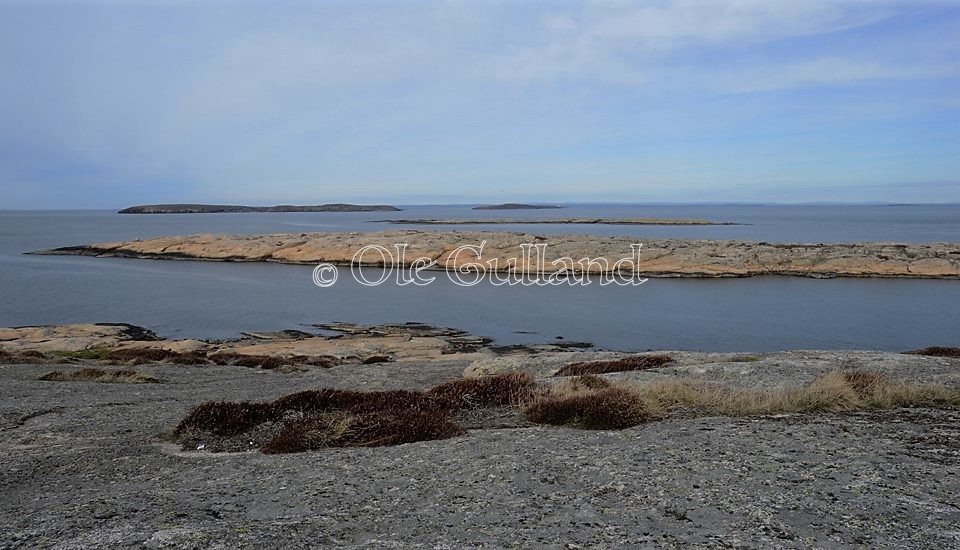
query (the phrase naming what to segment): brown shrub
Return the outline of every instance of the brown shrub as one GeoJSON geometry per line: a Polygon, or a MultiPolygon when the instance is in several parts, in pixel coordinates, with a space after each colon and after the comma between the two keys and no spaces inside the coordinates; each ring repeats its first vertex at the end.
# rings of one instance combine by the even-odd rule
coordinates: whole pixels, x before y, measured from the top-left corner
{"type": "MultiPolygon", "coordinates": [[[[332,389],[321,389],[293,393],[271,402],[208,402],[195,407],[180,423],[174,432],[178,437],[190,432],[203,432],[220,436],[231,436],[246,432],[261,424],[268,422],[282,422],[289,412],[308,419],[292,422],[287,422],[287,426],[319,417],[347,416],[360,418],[370,414],[378,414],[400,416],[420,413],[445,417],[455,410],[454,404],[447,400],[420,392],[401,390],[366,392],[332,389]]],[[[290,433],[307,429],[308,424],[304,424],[290,433]]],[[[316,432],[318,426],[310,425],[310,433],[316,432]]],[[[304,434],[300,439],[309,440],[304,434]]]]}
{"type": "Polygon", "coordinates": [[[260,448],[261,452],[268,454],[281,454],[303,452],[335,446],[334,442],[346,429],[354,417],[348,413],[341,412],[315,416],[286,424],[274,437],[260,448]]]}
{"type": "MultiPolygon", "coordinates": [[[[78,380],[90,380],[105,376],[109,376],[109,371],[97,368],[83,368],[70,373],[70,374],[73,379],[78,380]]],[[[121,369],[113,372],[124,375],[135,372],[129,369],[121,369]]]]}
{"type": "Polygon", "coordinates": [[[956,347],[950,347],[934,346],[905,352],[904,353],[908,354],[939,357],[960,358],[960,348],[956,347]]]}
{"type": "Polygon", "coordinates": [[[159,362],[184,365],[208,363],[206,356],[199,352],[191,352],[183,353],[165,349],[155,348],[127,348],[123,349],[116,349],[108,352],[101,358],[107,362],[141,364],[159,362]]]}
{"type": "Polygon", "coordinates": [[[189,352],[187,353],[180,353],[175,356],[169,358],[166,362],[179,365],[207,365],[209,362],[205,354],[201,352],[189,352]]]}
{"type": "Polygon", "coordinates": [[[326,368],[331,368],[341,364],[341,360],[337,357],[324,355],[316,356],[295,355],[288,358],[289,363],[301,364],[326,368]]]}
{"type": "Polygon", "coordinates": [[[265,422],[274,420],[277,415],[272,403],[236,402],[205,402],[192,410],[180,423],[175,430],[176,435],[192,431],[206,432],[214,435],[229,436],[243,433],[265,422]]]}
{"type": "Polygon", "coordinates": [[[262,452],[272,454],[300,452],[330,447],[374,447],[450,438],[464,434],[465,430],[443,413],[418,411],[389,410],[371,412],[362,414],[338,413],[317,416],[287,424],[273,439],[261,448],[262,452]]]}
{"type": "Polygon", "coordinates": [[[465,409],[488,406],[515,405],[527,400],[531,397],[535,381],[531,374],[523,372],[515,372],[485,377],[460,379],[444,383],[434,387],[427,391],[428,395],[436,396],[454,402],[461,408],[465,409]]]}
{"type": "Polygon", "coordinates": [[[233,365],[254,368],[259,368],[269,370],[275,370],[288,364],[282,357],[270,356],[249,355],[238,357],[233,363],[233,365]]]}
{"type": "Polygon", "coordinates": [[[277,411],[295,411],[303,413],[320,413],[338,411],[345,411],[357,414],[379,411],[389,411],[398,410],[448,413],[455,410],[455,404],[448,399],[439,396],[429,395],[418,391],[398,390],[362,392],[357,391],[323,388],[325,389],[301,391],[279,398],[272,403],[277,411]]]}
{"type": "Polygon", "coordinates": [[[291,364],[288,360],[279,356],[251,355],[234,353],[235,352],[225,352],[209,355],[208,359],[219,365],[225,365],[240,366],[252,368],[260,368],[268,370],[274,370],[291,364]]]}
{"type": "Polygon", "coordinates": [[[465,430],[446,415],[436,412],[412,411],[379,411],[356,416],[337,440],[342,446],[359,447],[372,447],[451,438],[465,434],[465,430]]]}
{"type": "Polygon", "coordinates": [[[165,360],[178,354],[169,350],[154,348],[128,348],[114,350],[109,352],[105,355],[104,359],[108,361],[119,362],[156,362],[165,360]]]}
{"type": "Polygon", "coordinates": [[[560,395],[548,393],[539,397],[526,407],[525,414],[530,421],[541,424],[560,425],[573,425],[588,429],[622,429],[653,420],[657,417],[655,407],[635,393],[621,388],[611,387],[594,391],[560,395]]]}
{"type": "Polygon", "coordinates": [[[67,351],[54,351],[53,353],[59,356],[74,360],[104,360],[107,354],[111,352],[114,348],[98,346],[79,350],[67,351]]]}
{"type": "Polygon", "coordinates": [[[47,373],[38,379],[45,381],[82,381],[112,383],[157,383],[161,381],[154,377],[142,374],[130,369],[107,370],[96,368],[84,368],[72,372],[54,371],[47,373]]]}
{"type": "Polygon", "coordinates": [[[673,358],[667,355],[638,355],[612,360],[606,360],[571,363],[557,371],[554,376],[573,376],[589,374],[599,374],[650,369],[662,366],[673,361],[673,358]]]}
{"type": "Polygon", "coordinates": [[[28,350],[21,352],[12,352],[0,349],[0,364],[41,364],[47,362],[47,356],[39,351],[33,350],[28,350]]]}
{"type": "Polygon", "coordinates": [[[207,359],[211,361],[217,365],[223,366],[232,364],[232,363],[239,355],[235,353],[229,352],[221,352],[221,353],[208,354],[207,359]]]}

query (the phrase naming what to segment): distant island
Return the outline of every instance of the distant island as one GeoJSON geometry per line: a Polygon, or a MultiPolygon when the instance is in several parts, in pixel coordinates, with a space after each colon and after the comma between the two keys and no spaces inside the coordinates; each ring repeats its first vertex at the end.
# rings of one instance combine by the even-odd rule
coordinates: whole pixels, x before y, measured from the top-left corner
{"type": "Polygon", "coordinates": [[[121,214],[182,214],[205,213],[246,213],[269,212],[362,212],[385,211],[401,211],[401,209],[388,205],[360,205],[340,203],[318,205],[282,205],[262,207],[254,206],[193,204],[174,204],[140,205],[130,207],[117,211],[121,214]]]}
{"type": "Polygon", "coordinates": [[[517,203],[503,203],[505,204],[491,205],[485,205],[473,207],[472,210],[511,210],[534,209],[555,209],[564,208],[564,206],[558,205],[536,205],[517,203]]]}
{"type": "Polygon", "coordinates": [[[517,219],[404,219],[376,220],[376,222],[404,225],[483,225],[506,224],[583,224],[588,225],[592,224],[607,225],[745,225],[734,222],[715,222],[707,220],[691,219],[662,218],[561,218],[557,219],[523,220],[517,219]]]}

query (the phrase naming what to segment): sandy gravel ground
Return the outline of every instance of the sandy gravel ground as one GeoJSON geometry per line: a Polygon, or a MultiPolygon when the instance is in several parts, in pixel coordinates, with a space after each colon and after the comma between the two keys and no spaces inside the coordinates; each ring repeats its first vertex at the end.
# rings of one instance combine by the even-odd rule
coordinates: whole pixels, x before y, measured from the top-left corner
{"type": "MultiPolygon", "coordinates": [[[[141,385],[37,381],[52,365],[0,365],[0,548],[145,546],[151,548],[315,547],[394,548],[666,547],[670,546],[824,548],[897,547],[960,548],[960,411],[908,410],[864,414],[668,420],[618,432],[596,432],[543,427],[473,431],[461,438],[386,448],[332,450],[290,455],[185,453],[157,436],[173,427],[191,406],[208,399],[269,399],[300,389],[330,386],[357,388],[415,388],[458,377],[466,365],[463,361],[349,366],[287,374],[236,367],[138,367],[166,382],[141,385]]],[[[877,366],[888,373],[960,385],[960,361],[877,353],[795,352],[760,356],[732,364],[728,355],[687,354],[679,366],[633,377],[646,378],[676,374],[765,385],[808,380],[835,366],[877,366]]]]}

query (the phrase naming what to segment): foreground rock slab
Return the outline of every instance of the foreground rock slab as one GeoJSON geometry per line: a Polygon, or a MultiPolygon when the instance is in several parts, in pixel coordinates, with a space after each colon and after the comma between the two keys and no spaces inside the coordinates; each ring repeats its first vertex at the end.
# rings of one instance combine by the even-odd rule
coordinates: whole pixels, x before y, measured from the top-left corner
{"type": "MultiPolygon", "coordinates": [[[[481,264],[489,271],[535,274],[558,272],[598,274],[613,272],[616,261],[624,259],[619,269],[647,277],[745,277],[765,275],[782,275],[812,277],[871,277],[960,279],[960,243],[899,244],[891,243],[817,244],[784,244],[740,241],[672,240],[580,235],[543,235],[503,232],[436,232],[409,230],[366,233],[312,233],[253,235],[194,235],[66,247],[36,253],[160,259],[271,262],[298,264],[331,263],[337,265],[350,265],[358,251],[369,245],[381,246],[395,256],[386,261],[398,260],[395,244],[406,243],[405,266],[423,256],[435,262],[437,268],[453,270],[481,264]],[[546,245],[543,257],[533,253],[524,261],[521,245],[546,245]],[[458,249],[464,245],[479,246],[483,245],[479,259],[474,251],[458,249]],[[637,251],[630,247],[636,244],[643,244],[637,251]],[[568,257],[570,262],[553,262],[568,257]]],[[[384,258],[379,252],[365,254],[359,264],[381,265],[384,258]]]]}
{"type": "MultiPolygon", "coordinates": [[[[169,383],[138,386],[36,380],[48,367],[11,364],[0,369],[0,451],[4,457],[0,482],[0,547],[206,547],[239,548],[332,546],[348,548],[575,547],[707,547],[794,548],[798,547],[953,548],[960,546],[956,525],[960,514],[960,412],[917,409],[847,415],[789,415],[777,417],[675,419],[620,431],[539,428],[478,430],[456,439],[368,449],[334,449],[291,455],[184,452],[158,438],[196,404],[208,400],[262,400],[317,387],[380,389],[421,388],[460,376],[466,361],[365,364],[288,375],[227,367],[157,366],[148,371],[169,383]]],[[[678,374],[767,386],[800,382],[839,365],[883,370],[893,376],[960,384],[957,360],[881,353],[805,351],[735,357],[731,354],[681,354],[679,365],[635,376],[678,374]]]]}

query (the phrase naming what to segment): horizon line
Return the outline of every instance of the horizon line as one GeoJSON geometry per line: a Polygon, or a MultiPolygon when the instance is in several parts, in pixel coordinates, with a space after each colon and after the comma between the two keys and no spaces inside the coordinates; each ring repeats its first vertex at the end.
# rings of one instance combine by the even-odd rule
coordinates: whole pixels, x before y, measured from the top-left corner
{"type": "MultiPolygon", "coordinates": [[[[671,201],[561,201],[544,202],[539,201],[521,203],[538,206],[545,205],[572,206],[604,205],[669,206],[960,206],[960,202],[900,202],[872,201],[814,201],[792,202],[766,201],[699,201],[693,202],[671,201]]],[[[120,210],[115,207],[103,207],[101,208],[22,208],[6,209],[0,208],[0,212],[4,212],[109,211],[120,210]]],[[[298,204],[292,203],[261,204],[255,203],[244,204],[231,202],[203,203],[187,202],[189,203],[146,203],[142,205],[182,204],[246,206],[275,206],[279,205],[302,206],[329,204],[333,203],[298,204]]],[[[473,202],[458,202],[456,203],[393,203],[389,206],[425,207],[440,206],[473,206],[505,203],[473,202]]],[[[345,204],[367,205],[369,203],[342,203],[345,204]]],[[[286,212],[272,212],[281,214],[286,212]]]]}

